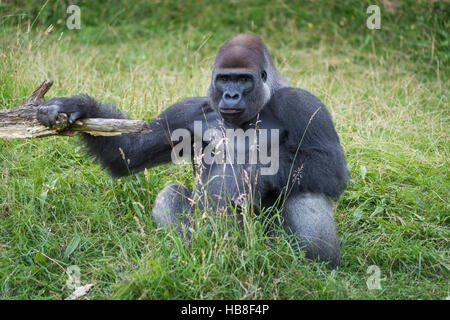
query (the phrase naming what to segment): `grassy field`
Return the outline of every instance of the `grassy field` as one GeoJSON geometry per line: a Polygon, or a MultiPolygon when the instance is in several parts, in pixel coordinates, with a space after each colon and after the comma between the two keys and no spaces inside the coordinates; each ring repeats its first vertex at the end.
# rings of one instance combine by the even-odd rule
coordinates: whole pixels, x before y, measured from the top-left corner
{"type": "Polygon", "coordinates": [[[55,137],[32,140],[0,140],[0,299],[60,299],[69,296],[67,268],[76,264],[81,270],[81,285],[95,283],[83,299],[443,299],[450,295],[449,160],[449,39],[450,3],[442,1],[373,1],[381,7],[381,30],[369,30],[366,25],[368,2],[342,1],[195,1],[189,3],[170,1],[124,1],[78,1],[81,11],[81,30],[70,30],[65,26],[67,6],[64,1],[35,1],[21,7],[18,1],[0,2],[0,108],[12,108],[20,104],[37,84],[48,77],[56,81],[46,98],[86,93],[102,101],[115,103],[136,119],[150,120],[169,105],[189,96],[204,96],[216,50],[224,40],[238,33],[251,32],[261,36],[269,48],[278,67],[292,85],[311,91],[328,106],[343,144],[352,178],[336,209],[336,218],[341,244],[341,267],[331,272],[319,264],[306,263],[282,233],[273,243],[268,244],[262,231],[263,217],[247,216],[244,230],[231,226],[226,228],[208,215],[198,219],[197,232],[188,246],[177,235],[156,228],[150,213],[156,194],[167,184],[177,182],[192,185],[192,169],[171,164],[150,169],[146,172],[117,180],[111,178],[85,152],[78,138],[55,137]],[[380,268],[381,290],[368,290],[367,281],[373,274],[366,272],[372,264],[380,268]]]}

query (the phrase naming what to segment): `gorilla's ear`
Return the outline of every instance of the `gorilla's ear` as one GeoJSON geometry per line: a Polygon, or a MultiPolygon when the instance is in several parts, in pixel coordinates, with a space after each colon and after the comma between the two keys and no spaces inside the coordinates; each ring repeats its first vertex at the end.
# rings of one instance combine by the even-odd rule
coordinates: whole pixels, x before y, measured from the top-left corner
{"type": "Polygon", "coordinates": [[[265,81],[266,83],[267,78],[267,74],[265,70],[264,69],[261,73],[261,77],[264,83],[265,81]]]}

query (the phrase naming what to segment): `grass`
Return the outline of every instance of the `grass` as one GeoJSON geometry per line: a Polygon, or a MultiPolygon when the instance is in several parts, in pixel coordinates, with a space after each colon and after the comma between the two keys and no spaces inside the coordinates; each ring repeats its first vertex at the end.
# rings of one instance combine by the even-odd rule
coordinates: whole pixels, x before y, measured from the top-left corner
{"type": "Polygon", "coordinates": [[[0,297],[4,299],[61,299],[73,292],[66,286],[68,266],[77,265],[81,270],[81,284],[96,283],[84,298],[93,299],[442,299],[450,295],[449,224],[449,82],[448,17],[450,9],[447,3],[401,3],[392,14],[382,6],[382,30],[368,30],[365,25],[367,3],[304,2],[300,3],[251,1],[241,8],[238,3],[206,5],[200,1],[184,4],[174,2],[142,1],[137,4],[119,0],[105,7],[99,2],[81,2],[82,28],[76,31],[65,28],[64,2],[31,2],[22,8],[13,1],[0,4],[0,107],[11,108],[20,104],[34,87],[47,77],[56,81],[47,98],[85,92],[102,101],[115,102],[133,118],[150,120],[169,105],[189,96],[201,96],[205,94],[215,53],[220,43],[238,32],[253,32],[263,37],[278,67],[292,85],[311,91],[325,103],[331,112],[345,151],[352,178],[335,212],[341,244],[341,268],[331,272],[319,264],[306,263],[282,234],[272,243],[267,243],[263,232],[264,218],[247,215],[244,230],[205,215],[197,219],[197,234],[188,245],[176,235],[156,227],[150,213],[156,194],[167,184],[177,182],[192,185],[191,168],[164,165],[130,177],[114,180],[86,155],[77,138],[56,137],[32,140],[0,140],[0,297]],[[368,290],[366,282],[371,275],[366,272],[371,265],[377,265],[381,273],[381,290],[368,290]],[[51,23],[56,29],[45,32],[51,23]]]}

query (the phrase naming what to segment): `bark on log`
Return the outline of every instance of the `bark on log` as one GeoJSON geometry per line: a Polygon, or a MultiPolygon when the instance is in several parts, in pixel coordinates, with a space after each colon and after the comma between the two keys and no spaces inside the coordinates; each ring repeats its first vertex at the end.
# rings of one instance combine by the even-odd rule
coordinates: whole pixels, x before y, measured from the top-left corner
{"type": "Polygon", "coordinates": [[[108,119],[81,119],[76,121],[73,125],[69,125],[67,115],[63,114],[58,115],[57,123],[51,128],[46,127],[38,122],[36,118],[37,107],[45,101],[44,96],[53,84],[53,80],[45,80],[33,91],[24,103],[13,109],[0,110],[0,139],[29,138],[35,138],[56,135],[70,136],[78,132],[88,133],[92,135],[109,136],[120,135],[124,133],[137,133],[150,132],[147,122],[142,120],[108,119]]]}

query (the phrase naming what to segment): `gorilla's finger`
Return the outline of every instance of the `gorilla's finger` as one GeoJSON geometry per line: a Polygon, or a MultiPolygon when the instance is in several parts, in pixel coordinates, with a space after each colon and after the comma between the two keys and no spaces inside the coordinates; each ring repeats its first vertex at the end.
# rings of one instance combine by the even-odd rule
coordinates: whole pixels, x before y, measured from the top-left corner
{"type": "Polygon", "coordinates": [[[56,119],[58,114],[58,110],[59,106],[55,105],[52,105],[48,107],[48,110],[47,115],[50,125],[51,126],[52,126],[56,123],[56,119]]]}
{"type": "Polygon", "coordinates": [[[81,117],[81,112],[73,112],[75,113],[71,113],[68,121],[70,125],[71,124],[72,124],[81,117]]]}
{"type": "Polygon", "coordinates": [[[48,110],[44,107],[41,105],[40,107],[39,105],[37,112],[36,117],[39,122],[45,126],[49,126],[50,124],[49,125],[47,114],[48,110]]]}
{"type": "Polygon", "coordinates": [[[46,115],[42,113],[38,113],[36,117],[39,122],[45,126],[49,127],[49,123],[48,123],[46,115]]]}
{"type": "Polygon", "coordinates": [[[38,109],[36,117],[39,122],[48,127],[50,127],[54,125],[55,124],[58,113],[58,108],[60,108],[56,105],[40,105],[38,109]]]}

